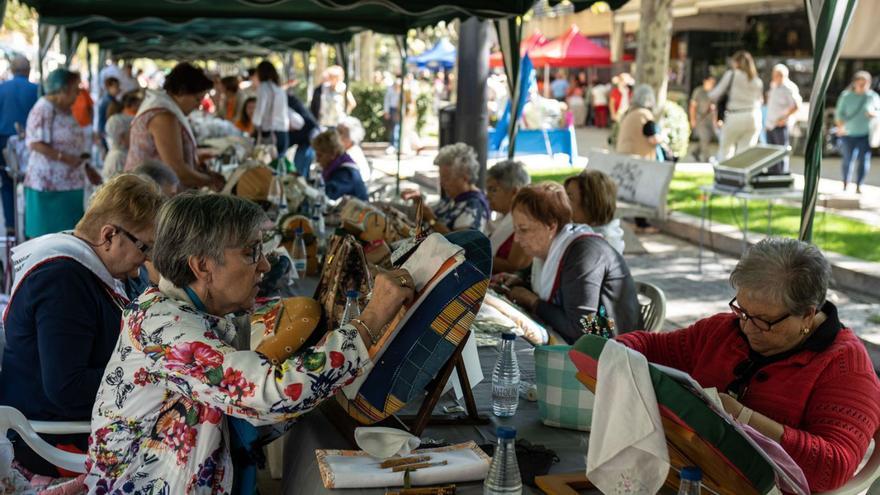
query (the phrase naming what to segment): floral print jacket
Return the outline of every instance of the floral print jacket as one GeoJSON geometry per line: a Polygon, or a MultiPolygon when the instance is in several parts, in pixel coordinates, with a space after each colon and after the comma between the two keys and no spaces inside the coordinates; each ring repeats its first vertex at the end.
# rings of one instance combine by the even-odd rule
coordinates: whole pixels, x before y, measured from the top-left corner
{"type": "Polygon", "coordinates": [[[328,333],[318,346],[301,351],[276,368],[254,351],[237,351],[231,344],[236,332],[230,320],[197,311],[184,292],[163,279],[158,288],[149,289],[123,311],[122,329],[116,350],[108,364],[94,405],[88,456],[86,485],[93,494],[229,494],[232,488],[232,467],[225,415],[244,418],[254,425],[266,425],[292,419],[306,412],[356,378],[369,362],[368,352],[355,329],[349,325],[328,333]]]}

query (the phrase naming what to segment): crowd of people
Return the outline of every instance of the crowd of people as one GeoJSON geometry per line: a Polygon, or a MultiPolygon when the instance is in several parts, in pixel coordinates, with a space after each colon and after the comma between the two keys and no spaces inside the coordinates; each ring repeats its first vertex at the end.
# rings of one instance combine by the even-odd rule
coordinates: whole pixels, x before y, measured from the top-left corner
{"type": "MultiPolygon", "coordinates": [[[[361,317],[334,330],[304,354],[324,356],[332,366],[274,365],[256,351],[235,348],[236,330],[228,316],[253,310],[261,281],[270,269],[262,239],[268,218],[258,203],[196,189],[221,190],[225,177],[208,168],[187,116],[210,100],[213,112],[256,140],[273,144],[281,155],[296,143],[295,168],[304,178],[320,171],[329,199],[351,197],[368,201],[369,168],[358,145],[363,129],[348,115],[355,103],[338,70],[331,67],[308,107],[287,92],[273,64],[263,60],[252,72],[252,85],[243,89],[236,77],[212,78],[192,64],[180,63],[166,75],[162,89],[130,89],[114,74],[103,79],[106,96],[98,100],[98,136],[108,146],[103,176],[90,164],[85,135],[72,110],[80,94],[80,75],[62,68],[49,73],[41,99],[26,80],[26,61],[16,61],[17,78],[0,86],[2,118],[26,125],[26,141],[32,152],[25,180],[27,237],[13,252],[16,274],[4,321],[6,339],[0,376],[0,403],[18,408],[31,420],[91,420],[90,435],[44,436],[48,442],[88,454],[86,483],[91,493],[229,493],[252,461],[236,453],[244,426],[282,423],[310,411],[371,366],[368,348],[380,341],[399,309],[414,297],[414,282],[405,269],[379,273],[361,317]],[[87,182],[99,187],[84,208],[87,182]]],[[[655,362],[688,371],[704,386],[716,386],[728,414],[778,443],[803,471],[812,491],[836,489],[852,476],[880,423],[880,385],[864,346],[842,322],[827,296],[831,265],[817,248],[796,240],[768,238],[746,252],[729,277],[736,294],[728,312],[708,317],[680,331],[644,333],[636,285],[624,255],[623,231],[616,216],[617,184],[606,174],[589,168],[558,183],[532,183],[523,162],[502,160],[488,169],[485,192],[479,185],[480,165],[474,148],[458,142],[441,148],[436,157],[441,198],[431,205],[420,190],[404,190],[403,199],[414,201],[426,225],[439,234],[472,229],[488,235],[493,257],[491,286],[545,325],[560,342],[572,343],[584,334],[583,319],[595,314],[615,322],[613,337],[655,362]]],[[[715,111],[719,95],[728,92],[724,146],[735,148],[751,142],[762,85],[747,54],[743,54],[715,88],[707,78],[691,118],[715,111]]],[[[663,137],[654,115],[654,90],[621,76],[605,101],[610,117],[619,121],[618,152],[656,160],[663,137]]],[[[853,118],[874,100],[857,73],[858,84],[839,104],[840,118],[855,150],[860,130],[853,118]]],[[[781,65],[774,72],[773,135],[788,123],[795,94],[781,65]]],[[[10,433],[17,462],[34,473],[57,477],[58,471],[10,433]]],[[[552,90],[562,98],[569,92],[560,82],[552,90]]],[[[394,107],[385,107],[390,126],[395,124],[394,107]]],[[[400,99],[392,93],[385,105],[400,99]]]]}

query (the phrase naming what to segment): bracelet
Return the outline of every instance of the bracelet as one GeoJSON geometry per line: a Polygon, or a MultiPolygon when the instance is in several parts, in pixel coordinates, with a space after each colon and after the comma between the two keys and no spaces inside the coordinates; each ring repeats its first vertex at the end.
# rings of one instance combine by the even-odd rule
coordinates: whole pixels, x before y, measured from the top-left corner
{"type": "Polygon", "coordinates": [[[381,338],[381,334],[377,336],[360,318],[356,318],[349,321],[352,325],[356,324],[366,331],[370,338],[371,346],[377,344],[381,338]]]}
{"type": "Polygon", "coordinates": [[[736,419],[739,423],[743,424],[748,425],[754,411],[747,407],[743,406],[738,414],[736,419]]]}

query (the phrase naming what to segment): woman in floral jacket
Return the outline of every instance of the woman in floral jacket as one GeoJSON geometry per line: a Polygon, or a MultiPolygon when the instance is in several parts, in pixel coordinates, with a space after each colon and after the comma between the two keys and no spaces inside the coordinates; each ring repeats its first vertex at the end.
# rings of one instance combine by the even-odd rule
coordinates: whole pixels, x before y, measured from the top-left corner
{"type": "Polygon", "coordinates": [[[123,314],[123,327],[117,347],[106,369],[93,412],[86,482],[91,493],[185,493],[224,494],[232,492],[234,464],[230,456],[230,424],[243,419],[253,425],[266,425],[296,418],[352,381],[369,365],[367,346],[381,338],[381,330],[412,295],[412,278],[403,270],[377,276],[373,299],[359,319],[327,334],[318,345],[303,351],[277,367],[264,357],[254,351],[238,351],[231,345],[236,331],[226,315],[252,308],[258,284],[270,267],[262,252],[260,225],[265,219],[258,205],[231,196],[186,194],[175,198],[161,208],[153,261],[162,276],[159,287],[144,292],[123,314]]]}

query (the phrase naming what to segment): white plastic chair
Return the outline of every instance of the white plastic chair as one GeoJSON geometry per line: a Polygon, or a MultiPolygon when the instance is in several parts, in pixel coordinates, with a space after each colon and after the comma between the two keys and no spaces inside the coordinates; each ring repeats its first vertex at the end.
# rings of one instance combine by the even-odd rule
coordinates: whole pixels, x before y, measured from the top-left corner
{"type": "Polygon", "coordinates": [[[864,464],[857,472],[855,476],[843,486],[835,490],[827,492],[822,492],[822,495],[858,495],[866,492],[877,479],[880,478],[880,429],[874,435],[873,453],[871,452],[864,464]]]}
{"type": "Polygon", "coordinates": [[[641,281],[636,281],[635,283],[639,298],[640,311],[644,330],[651,332],[655,332],[661,330],[665,320],[666,308],[666,298],[664,293],[660,288],[653,284],[641,281]]]}
{"type": "Polygon", "coordinates": [[[5,406],[0,406],[0,435],[5,437],[9,429],[14,430],[33,451],[52,464],[68,471],[79,473],[86,473],[85,464],[87,456],[83,454],[76,454],[64,451],[49,444],[38,436],[38,432],[46,434],[62,434],[87,433],[91,430],[89,422],[57,422],[39,421],[29,422],[22,413],[13,407],[5,406]]]}

